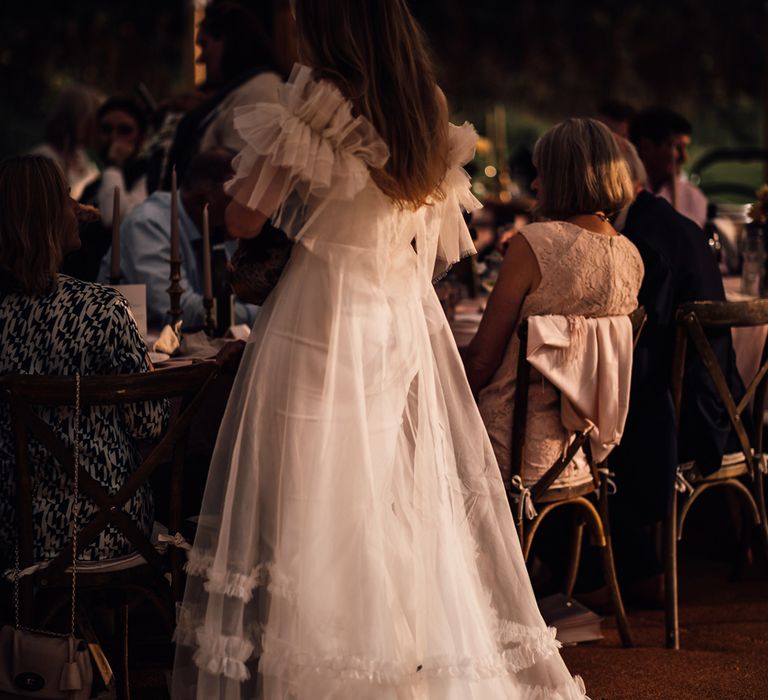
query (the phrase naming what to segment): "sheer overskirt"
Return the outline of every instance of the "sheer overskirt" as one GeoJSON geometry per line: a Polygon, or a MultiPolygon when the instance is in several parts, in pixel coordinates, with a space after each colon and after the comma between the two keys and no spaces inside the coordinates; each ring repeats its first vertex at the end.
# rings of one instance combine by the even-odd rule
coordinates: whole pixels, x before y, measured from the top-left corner
{"type": "Polygon", "coordinates": [[[395,207],[373,184],[366,173],[383,151],[369,124],[351,116],[348,104],[333,86],[312,81],[306,68],[296,68],[277,109],[241,117],[246,142],[230,192],[244,204],[257,209],[274,194],[274,181],[291,190],[274,218],[297,241],[282,278],[264,306],[248,342],[221,427],[210,470],[195,543],[189,555],[187,590],[179,610],[172,696],[177,699],[358,700],[583,699],[583,684],[570,676],[559,655],[553,629],[546,629],[536,606],[496,461],[430,278],[474,249],[460,210],[477,206],[460,163],[470,157],[477,136],[469,125],[451,130],[451,166],[434,203],[415,211],[395,207]],[[318,156],[304,164],[304,143],[318,156]],[[262,172],[257,178],[249,169],[257,162],[262,172]]]}
{"type": "Polygon", "coordinates": [[[371,277],[365,250],[357,256],[331,243],[310,250],[299,244],[246,349],[216,447],[194,548],[190,556],[188,588],[179,618],[179,651],[174,678],[174,698],[554,698],[584,697],[559,657],[552,630],[546,630],[536,607],[495,460],[473,400],[447,323],[432,288],[418,284],[416,255],[406,249],[412,275],[405,274],[394,296],[371,277]]]}

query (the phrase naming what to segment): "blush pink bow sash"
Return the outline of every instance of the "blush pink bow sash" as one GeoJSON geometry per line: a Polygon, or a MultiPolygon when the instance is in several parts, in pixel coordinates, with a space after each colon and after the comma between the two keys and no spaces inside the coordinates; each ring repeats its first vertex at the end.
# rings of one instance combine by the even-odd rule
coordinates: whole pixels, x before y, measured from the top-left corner
{"type": "Polygon", "coordinates": [[[628,411],[632,366],[633,340],[631,322],[627,316],[614,316],[598,318],[547,315],[529,317],[527,361],[561,392],[561,421],[568,431],[584,430],[591,424],[590,442],[594,460],[600,463],[621,440],[628,411]]]}

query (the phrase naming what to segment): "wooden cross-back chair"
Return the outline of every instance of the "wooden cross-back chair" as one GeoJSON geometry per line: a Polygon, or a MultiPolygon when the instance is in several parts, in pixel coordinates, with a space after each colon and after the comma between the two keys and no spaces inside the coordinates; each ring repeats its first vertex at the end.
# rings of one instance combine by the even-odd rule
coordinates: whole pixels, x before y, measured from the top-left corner
{"type": "Polygon", "coordinates": [[[740,451],[723,459],[721,469],[704,477],[694,469],[685,472],[678,468],[676,489],[668,510],[665,531],[666,646],[679,649],[677,571],[677,543],[682,537],[684,523],[693,503],[704,493],[714,488],[726,489],[740,498],[755,525],[759,526],[763,541],[768,548],[768,526],[764,490],[763,422],[768,376],[768,336],[763,344],[760,364],[757,373],[746,388],[746,394],[736,403],[707,335],[709,330],[768,325],[768,299],[739,302],[719,302],[705,301],[686,303],[678,308],[671,384],[677,422],[679,426],[687,353],[692,351],[698,354],[727,412],[730,423],[739,441],[740,451]],[[744,413],[751,407],[753,436],[751,440],[745,426],[744,413]]]}
{"type": "MultiPolygon", "coordinates": [[[[92,477],[81,463],[78,471],[81,503],[88,500],[97,506],[96,514],[87,522],[80,522],[78,530],[78,553],[94,541],[108,526],[112,526],[131,543],[136,553],[124,565],[107,570],[97,562],[78,562],[77,586],[80,591],[98,589],[118,592],[118,625],[122,628],[119,643],[120,663],[116,669],[119,697],[129,697],[127,669],[128,592],[138,593],[152,601],[162,614],[169,632],[174,628],[174,605],[183,595],[183,552],[173,546],[157,548],[122,507],[162,465],[171,465],[168,526],[171,534],[180,533],[181,523],[184,452],[191,421],[199,409],[218,370],[214,362],[201,362],[182,367],[141,374],[81,377],[80,411],[107,405],[121,405],[167,399],[180,400],[180,409],[161,438],[152,446],[136,470],[113,492],[92,477]]],[[[35,615],[34,591],[68,589],[72,578],[67,572],[71,566],[72,544],[70,538],[57,556],[35,571],[33,557],[33,489],[29,448],[30,439],[39,442],[53,459],[49,463],[51,469],[59,468],[70,484],[74,473],[73,447],[63,441],[37,413],[35,408],[46,406],[75,408],[76,380],[75,376],[5,375],[0,378],[0,401],[7,402],[15,445],[17,532],[20,570],[32,572],[20,578],[20,615],[23,625],[47,626],[59,608],[48,609],[46,615],[35,615]]]]}
{"type": "MultiPolygon", "coordinates": [[[[515,512],[515,520],[524,556],[527,562],[536,533],[544,519],[556,509],[569,505],[575,511],[565,588],[566,598],[572,597],[578,571],[584,527],[588,525],[591,543],[601,549],[604,576],[610,589],[616,619],[623,645],[629,647],[633,642],[617,581],[611,543],[608,510],[609,479],[605,465],[595,465],[589,450],[589,435],[591,428],[576,433],[565,454],[550,467],[536,483],[523,489],[522,472],[524,463],[529,389],[531,377],[531,366],[527,359],[528,324],[524,320],[517,331],[520,340],[512,433],[511,460],[511,480],[507,487],[515,512]],[[553,484],[583,447],[587,456],[593,479],[581,484],[561,486],[553,484]],[[526,517],[528,499],[536,514],[529,512],[530,517],[526,517]],[[589,500],[590,495],[597,503],[589,500]]],[[[646,319],[644,307],[639,307],[630,316],[635,348],[646,319]]]]}

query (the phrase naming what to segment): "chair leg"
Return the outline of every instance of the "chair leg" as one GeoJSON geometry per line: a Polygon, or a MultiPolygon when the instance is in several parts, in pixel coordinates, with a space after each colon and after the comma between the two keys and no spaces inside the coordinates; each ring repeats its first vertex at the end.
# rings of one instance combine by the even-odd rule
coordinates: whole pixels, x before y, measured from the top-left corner
{"type": "Polygon", "coordinates": [[[749,515],[737,493],[730,489],[724,489],[724,493],[728,515],[737,545],[733,551],[732,569],[729,581],[742,581],[745,573],[752,564],[752,547],[753,529],[748,523],[749,515]]]}
{"type": "Polygon", "coordinates": [[[664,525],[665,589],[665,643],[667,648],[679,649],[678,591],[677,584],[677,493],[673,492],[664,525]]]}
{"type": "Polygon", "coordinates": [[[130,700],[130,687],[129,670],[128,647],[128,605],[127,596],[123,591],[119,595],[116,616],[115,635],[117,639],[117,650],[118,658],[115,665],[116,684],[117,696],[118,700],[130,700]]]}
{"type": "MultiPolygon", "coordinates": [[[[52,603],[46,606],[47,612],[42,618],[39,624],[43,630],[50,628],[50,627],[57,616],[70,602],[68,593],[67,598],[57,596],[58,600],[54,603],[52,603]]],[[[78,597],[78,604],[80,604],[79,595],[78,597]]]]}
{"type": "Polygon", "coordinates": [[[755,496],[761,521],[760,525],[761,537],[764,546],[766,558],[768,556],[768,516],[766,512],[765,482],[763,473],[758,467],[755,471],[754,486],[755,496]]]}
{"type": "Polygon", "coordinates": [[[145,588],[141,588],[136,591],[146,599],[150,601],[160,614],[165,624],[168,631],[169,635],[173,635],[176,627],[175,614],[175,602],[170,595],[162,597],[153,591],[145,588]]]}
{"type": "Polygon", "coordinates": [[[605,541],[602,551],[603,573],[611,594],[613,608],[623,647],[628,648],[633,647],[634,643],[619,587],[612,547],[612,541],[608,508],[608,498],[607,487],[603,485],[600,492],[600,515],[605,541]]]}
{"type": "Polygon", "coordinates": [[[578,511],[574,510],[569,556],[569,564],[566,576],[565,595],[568,600],[572,599],[578,573],[581,555],[583,536],[584,522],[578,511]]]}
{"type": "Polygon", "coordinates": [[[634,646],[630,628],[621,596],[615,569],[613,554],[610,538],[606,538],[606,543],[602,550],[602,554],[604,575],[611,594],[613,609],[623,646],[629,648],[634,646]]]}

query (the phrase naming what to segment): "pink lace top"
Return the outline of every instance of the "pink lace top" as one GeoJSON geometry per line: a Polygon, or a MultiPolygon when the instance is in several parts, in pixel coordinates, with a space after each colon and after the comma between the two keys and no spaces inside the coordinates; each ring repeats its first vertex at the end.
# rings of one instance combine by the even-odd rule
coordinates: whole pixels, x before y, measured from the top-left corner
{"type": "MultiPolygon", "coordinates": [[[[627,238],[596,233],[567,222],[556,221],[528,225],[521,231],[535,254],[541,273],[541,282],[538,288],[525,299],[521,312],[521,320],[534,315],[552,314],[594,317],[628,314],[637,307],[637,295],[644,272],[642,261],[637,249],[627,238]]],[[[535,482],[561,454],[567,437],[560,420],[560,402],[558,393],[548,382],[532,383],[529,392],[529,409],[523,481],[527,483],[535,482]]],[[[480,392],[479,404],[502,474],[507,477],[510,471],[510,453],[519,342],[515,331],[506,352],[504,358],[489,385],[480,392]]],[[[564,480],[575,484],[590,476],[583,455],[562,474],[564,480]]]]}

